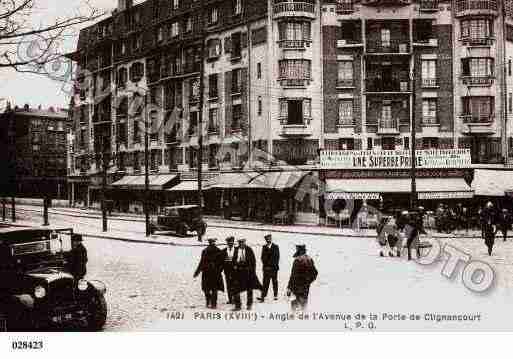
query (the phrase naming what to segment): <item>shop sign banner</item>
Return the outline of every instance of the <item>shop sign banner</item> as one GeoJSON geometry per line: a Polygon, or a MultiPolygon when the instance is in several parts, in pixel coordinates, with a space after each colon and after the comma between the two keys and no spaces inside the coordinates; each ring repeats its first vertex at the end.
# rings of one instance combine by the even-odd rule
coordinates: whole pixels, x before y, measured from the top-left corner
{"type": "MultiPolygon", "coordinates": [[[[372,150],[326,150],[320,152],[320,164],[322,169],[403,169],[411,168],[411,151],[407,150],[382,150],[378,151],[372,150]]],[[[432,150],[416,150],[416,168],[467,168],[471,167],[471,160],[470,149],[436,149],[432,150]]]]}
{"type": "Polygon", "coordinates": [[[473,198],[473,192],[468,192],[460,191],[458,192],[431,192],[419,193],[418,195],[419,199],[458,199],[473,198]]]}
{"type": "Polygon", "coordinates": [[[366,200],[381,200],[381,194],[376,192],[328,192],[330,193],[326,193],[325,198],[328,200],[333,200],[342,199],[349,200],[353,199],[366,200]]]}

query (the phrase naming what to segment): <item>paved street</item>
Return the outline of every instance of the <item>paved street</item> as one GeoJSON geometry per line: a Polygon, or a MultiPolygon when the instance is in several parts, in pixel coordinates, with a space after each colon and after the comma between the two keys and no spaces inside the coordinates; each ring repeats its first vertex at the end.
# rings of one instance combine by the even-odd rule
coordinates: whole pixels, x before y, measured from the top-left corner
{"type": "MultiPolygon", "coordinates": [[[[473,258],[490,262],[497,272],[497,288],[489,293],[477,295],[465,288],[460,279],[460,272],[451,280],[441,276],[442,262],[427,267],[399,258],[378,258],[375,240],[367,238],[348,238],[287,233],[274,233],[274,240],[280,247],[282,257],[279,274],[280,288],[280,300],[255,305],[256,312],[287,312],[289,306],[283,293],[291,266],[295,241],[304,241],[316,263],[320,274],[311,291],[311,311],[355,313],[382,312],[420,313],[428,312],[451,313],[482,313],[485,320],[467,327],[460,324],[408,323],[408,327],[430,329],[448,329],[511,328],[512,316],[509,309],[513,292],[511,284],[513,256],[513,242],[497,241],[496,253],[491,259],[487,257],[481,240],[458,238],[451,240],[451,244],[471,254],[473,258]]],[[[199,322],[167,320],[167,314],[176,311],[204,311],[204,302],[199,279],[194,280],[192,276],[202,248],[193,237],[181,241],[195,246],[136,243],[88,237],[85,241],[90,257],[88,277],[104,281],[108,288],[109,317],[106,330],[168,330],[209,329],[221,325],[211,321],[199,322]]],[[[207,237],[212,236],[222,239],[229,235],[247,238],[259,258],[264,233],[242,229],[238,230],[209,227],[207,237]]],[[[51,214],[50,219],[51,225],[66,226],[73,225],[76,231],[100,231],[101,221],[94,218],[78,218],[51,214]]],[[[109,220],[109,228],[144,239],[144,223],[109,220]]],[[[305,327],[298,321],[286,324],[289,329],[343,329],[337,321],[311,322],[305,327]]],[[[241,322],[230,323],[231,329],[281,329],[279,321],[262,321],[251,325],[241,322]]],[[[19,218],[41,223],[40,214],[19,207],[19,218]]],[[[401,322],[379,322],[377,328],[386,329],[401,328],[401,322]]],[[[225,295],[220,295],[220,311],[232,308],[225,304],[225,295]]],[[[259,262],[258,273],[261,279],[261,270],[259,262]]]]}

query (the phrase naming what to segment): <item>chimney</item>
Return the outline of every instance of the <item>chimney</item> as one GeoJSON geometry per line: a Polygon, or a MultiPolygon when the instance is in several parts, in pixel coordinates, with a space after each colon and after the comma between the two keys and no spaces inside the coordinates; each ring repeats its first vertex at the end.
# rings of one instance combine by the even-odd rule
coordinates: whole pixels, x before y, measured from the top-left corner
{"type": "Polygon", "coordinates": [[[133,0],[118,0],[118,11],[124,11],[132,7],[133,3],[133,0]]]}

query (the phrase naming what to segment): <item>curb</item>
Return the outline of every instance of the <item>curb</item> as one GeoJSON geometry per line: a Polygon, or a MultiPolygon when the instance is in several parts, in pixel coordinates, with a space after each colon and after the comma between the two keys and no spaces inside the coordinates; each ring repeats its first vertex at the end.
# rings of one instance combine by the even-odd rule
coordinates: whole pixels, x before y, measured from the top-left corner
{"type": "MultiPolygon", "coordinates": [[[[105,239],[121,241],[125,242],[144,243],[162,245],[189,247],[194,247],[196,246],[201,247],[205,247],[208,245],[205,243],[185,244],[168,241],[147,240],[135,239],[123,237],[115,237],[113,236],[96,234],[84,232],[75,232],[84,236],[84,237],[105,239]]],[[[24,228],[39,228],[39,225],[27,225],[29,224],[24,225],[15,223],[7,222],[0,222],[0,226],[2,224],[6,224],[10,226],[24,228]]]]}
{"type": "MultiPolygon", "coordinates": [[[[369,238],[373,239],[377,236],[366,234],[336,233],[314,232],[303,231],[283,229],[269,227],[257,228],[249,226],[236,226],[228,224],[213,223],[208,225],[209,227],[239,230],[241,229],[260,232],[265,231],[284,233],[321,236],[328,237],[362,238],[369,238]]],[[[50,210],[50,214],[80,218],[101,219],[101,216],[88,214],[81,214],[57,212],[50,210]]],[[[136,217],[129,219],[125,218],[109,217],[117,221],[132,222],[144,222],[144,220],[136,217]]],[[[455,235],[442,235],[440,236],[433,236],[433,238],[446,239],[450,239],[455,237],[455,235]]],[[[478,239],[482,237],[475,235],[468,235],[466,236],[456,236],[459,238],[465,238],[478,239]]],[[[30,209],[28,211],[38,212],[40,211],[30,209]]],[[[147,241],[143,241],[141,242],[148,243],[147,241]]],[[[175,244],[178,246],[182,244],[175,244]]]]}

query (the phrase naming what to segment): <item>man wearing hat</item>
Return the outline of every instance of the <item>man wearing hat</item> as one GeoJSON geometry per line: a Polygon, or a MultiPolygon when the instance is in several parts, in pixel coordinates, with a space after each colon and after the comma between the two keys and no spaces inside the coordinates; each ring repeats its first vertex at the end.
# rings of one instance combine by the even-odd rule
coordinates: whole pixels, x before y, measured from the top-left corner
{"type": "Polygon", "coordinates": [[[224,291],[224,287],[221,273],[222,269],[221,256],[221,250],[215,245],[216,239],[214,238],[208,238],[208,245],[202,252],[200,261],[194,275],[194,279],[202,272],[202,278],[201,287],[205,295],[207,308],[217,309],[217,299],[218,291],[224,291]]]}
{"type": "Polygon", "coordinates": [[[262,286],[260,283],[256,274],[256,259],[253,251],[250,247],[246,245],[246,239],[238,239],[239,246],[235,249],[233,258],[234,278],[233,297],[236,311],[241,310],[241,302],[240,293],[245,291],[247,294],[247,310],[251,310],[253,302],[253,289],[262,290],[262,286]]]}
{"type": "Polygon", "coordinates": [[[291,303],[292,310],[305,310],[307,305],[309,293],[310,285],[317,278],[318,272],[312,258],[306,254],[306,245],[302,244],[296,244],[296,253],[292,256],[295,258],[292,267],[291,275],[287,287],[287,296],[294,294],[296,298],[291,303]]]}
{"type": "Polygon", "coordinates": [[[264,237],[266,244],[262,246],[261,258],[263,270],[263,289],[261,297],[257,299],[261,302],[265,301],[269,288],[270,283],[272,279],[274,299],[277,300],[278,298],[278,283],[277,276],[279,268],[279,262],[280,258],[279,247],[274,243],[272,243],[272,235],[267,233],[264,237]]]}
{"type": "Polygon", "coordinates": [[[71,244],[72,248],[67,257],[67,267],[69,272],[74,276],[75,280],[81,279],[85,277],[87,270],[87,263],[88,259],[87,254],[87,250],[82,242],[82,235],[76,233],[71,235],[71,244]]]}
{"type": "Polygon", "coordinates": [[[228,298],[228,304],[233,304],[233,281],[234,283],[233,259],[235,250],[234,243],[235,237],[231,236],[226,238],[227,247],[221,251],[221,254],[225,279],[228,298]]]}

